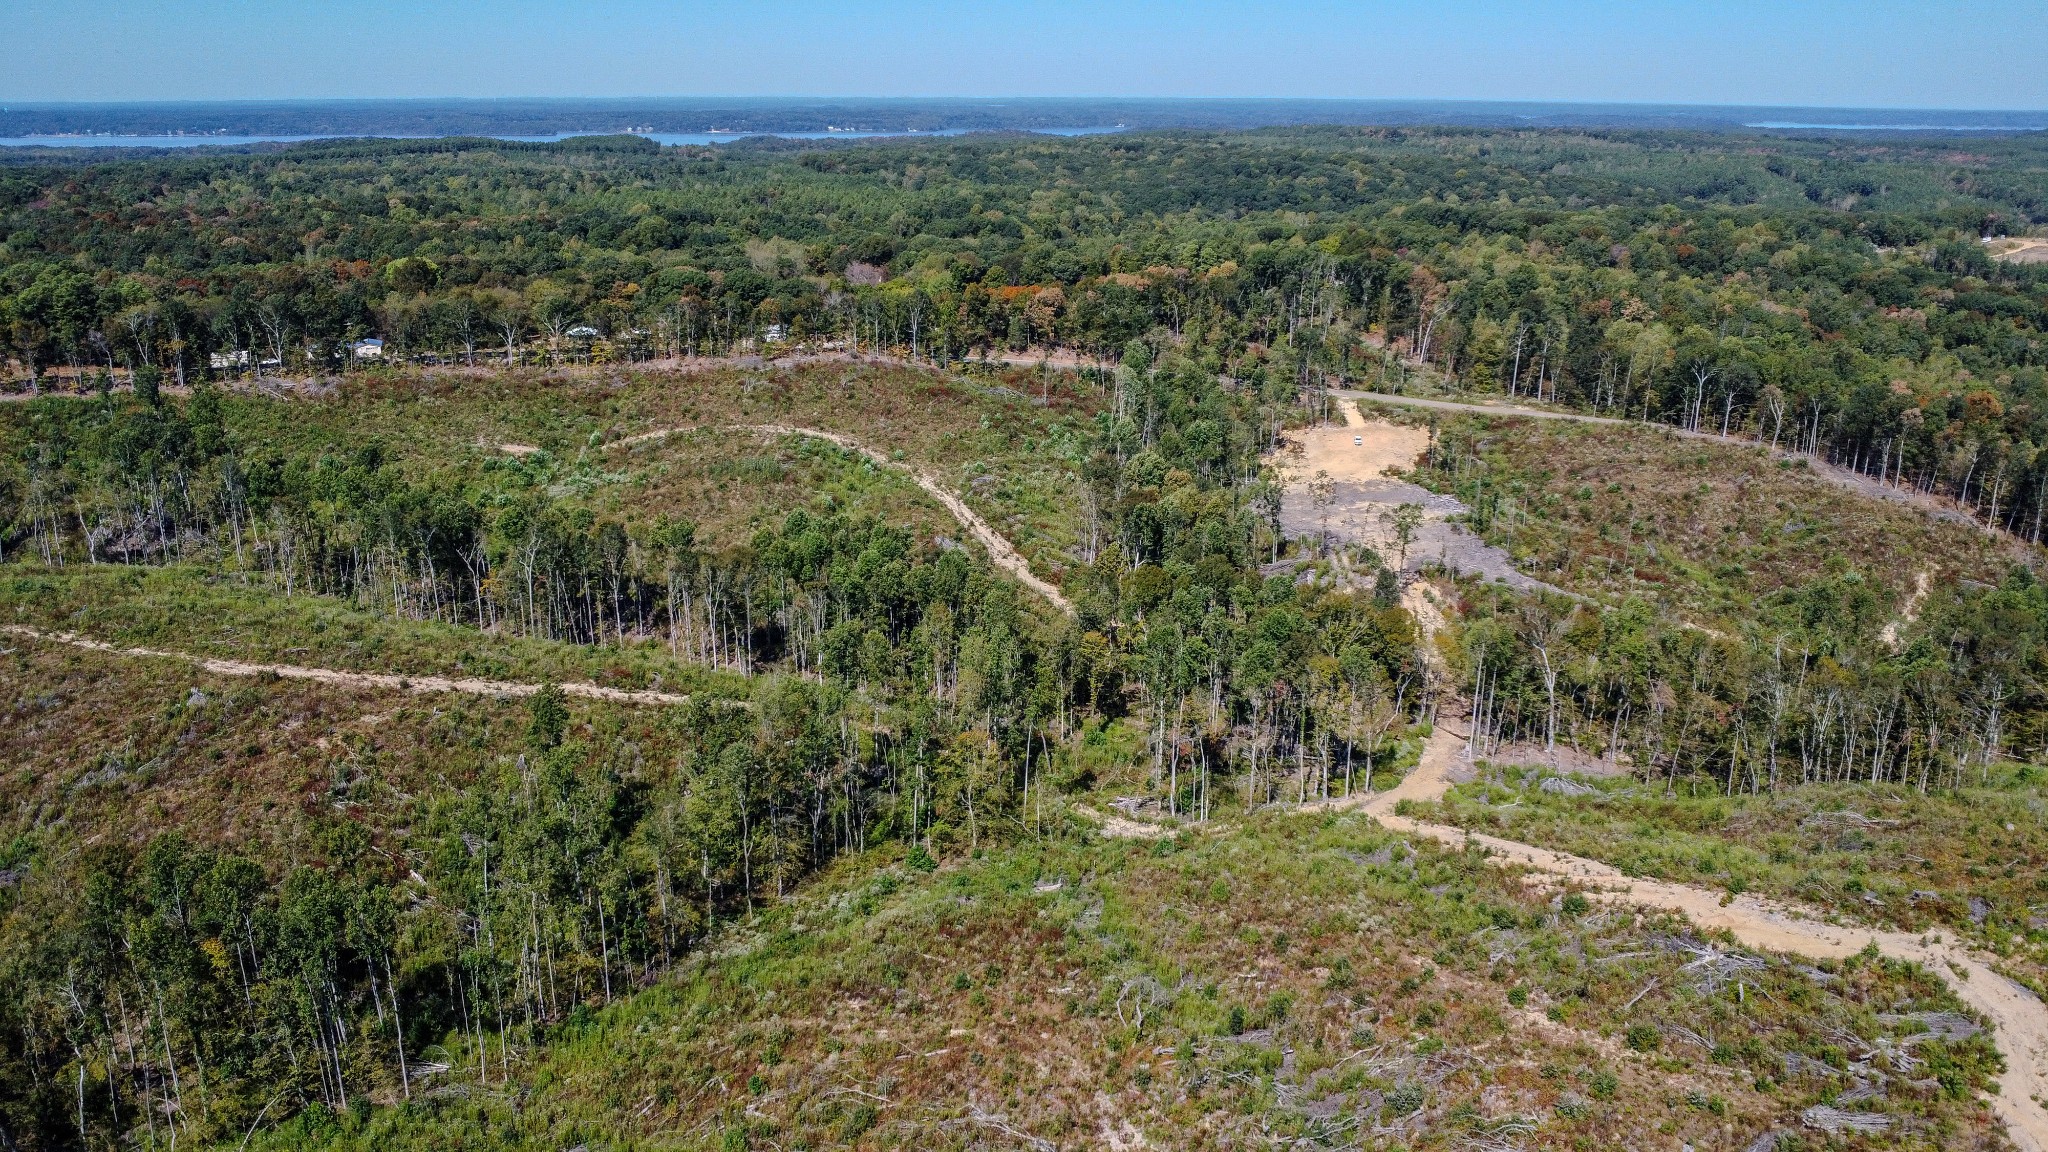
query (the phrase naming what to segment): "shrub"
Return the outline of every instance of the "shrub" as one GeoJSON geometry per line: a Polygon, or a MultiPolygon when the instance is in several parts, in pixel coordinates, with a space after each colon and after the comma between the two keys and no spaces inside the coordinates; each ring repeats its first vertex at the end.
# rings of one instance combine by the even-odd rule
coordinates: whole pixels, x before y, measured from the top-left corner
{"type": "Polygon", "coordinates": [[[1403,1084],[1392,1089],[1385,1096],[1386,1107],[1396,1115],[1407,1115],[1420,1109],[1424,1101],[1424,1091],[1420,1086],[1403,1084]]]}
{"type": "Polygon", "coordinates": [[[874,1127],[877,1120],[877,1113],[871,1105],[861,1104],[853,1109],[840,1123],[839,1132],[841,1139],[850,1143],[874,1127]]]}

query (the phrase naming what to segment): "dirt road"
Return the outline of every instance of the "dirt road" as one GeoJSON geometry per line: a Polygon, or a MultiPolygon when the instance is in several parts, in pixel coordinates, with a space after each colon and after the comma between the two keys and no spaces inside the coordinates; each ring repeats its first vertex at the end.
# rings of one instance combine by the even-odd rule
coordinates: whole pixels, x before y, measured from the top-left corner
{"type": "MultiPolygon", "coordinates": [[[[1936,937],[1849,927],[1824,922],[1818,914],[1793,905],[1742,895],[1729,900],[1722,893],[1664,881],[1631,877],[1602,862],[1395,814],[1402,801],[1428,802],[1442,798],[1470,762],[1466,733],[1455,720],[1440,719],[1415,768],[1393,789],[1304,805],[1301,811],[1361,810],[1392,831],[1433,839],[1454,848],[1484,847],[1492,861],[1571,881],[1599,900],[1677,912],[1706,930],[1725,930],[1747,948],[1840,960],[1873,945],[1884,955],[1916,963],[1945,980],[1963,1001],[1994,1024],[1994,1038],[2008,1066],[1990,1103],[2018,1146],[2031,1152],[2048,1152],[2048,1014],[2048,1005],[1997,972],[1979,954],[1936,937]]],[[[1158,837],[1166,826],[1117,821],[1103,825],[1104,835],[1158,837]]]]}
{"type": "Polygon", "coordinates": [[[2002,238],[1986,243],[1986,251],[1993,259],[2018,264],[2048,264],[2048,239],[2030,238],[2002,238]]]}
{"type": "Polygon", "coordinates": [[[775,424],[698,426],[654,430],[613,441],[605,447],[616,448],[695,431],[722,430],[743,431],[782,436],[799,436],[827,441],[883,467],[906,473],[919,487],[948,510],[983,546],[993,563],[1070,616],[1075,609],[1056,587],[1032,573],[1026,559],[998,532],[963,502],[958,495],[928,472],[890,459],[886,454],[850,436],[824,430],[775,424]]]}
{"type": "Polygon", "coordinates": [[[2032,1152],[2048,1152],[2048,1031],[2048,1005],[1997,972],[1977,953],[1934,937],[1852,928],[1823,922],[1817,914],[1788,904],[1742,895],[1729,900],[1721,893],[1659,880],[1630,877],[1601,862],[1394,814],[1402,800],[1432,801],[1446,794],[1460,765],[1469,765],[1465,733],[1440,722],[1424,749],[1417,767],[1396,787],[1380,794],[1328,802],[1325,807],[1362,809],[1390,830],[1427,837],[1460,849],[1469,843],[1484,847],[1496,862],[1517,864],[1583,885],[1602,900],[1676,911],[1707,930],[1726,930],[1748,947],[1820,958],[1845,958],[1873,944],[1884,954],[1919,964],[1947,981],[1960,999],[1992,1021],[2007,1067],[1991,1104],[2017,1145],[2032,1152]]]}
{"type": "MultiPolygon", "coordinates": [[[[128,657],[166,659],[188,663],[217,675],[247,677],[266,675],[340,685],[425,693],[452,693],[499,697],[524,697],[538,692],[542,685],[481,679],[357,672],[304,666],[242,662],[141,647],[124,647],[67,632],[48,632],[19,625],[0,625],[0,633],[40,641],[128,657]]],[[[677,705],[689,702],[690,696],[656,691],[619,689],[568,681],[557,686],[568,695],[610,702],[649,705],[677,705]]]]}

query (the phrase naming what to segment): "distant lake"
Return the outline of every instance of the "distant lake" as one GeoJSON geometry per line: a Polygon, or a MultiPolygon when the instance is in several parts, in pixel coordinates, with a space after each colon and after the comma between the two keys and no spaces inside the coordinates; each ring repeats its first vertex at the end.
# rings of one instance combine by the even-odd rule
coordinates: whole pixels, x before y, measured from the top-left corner
{"type": "Polygon", "coordinates": [[[1820,123],[1765,121],[1745,124],[1750,128],[1785,130],[1963,132],[2025,132],[2048,131],[2048,125],[1993,125],[1850,123],[1820,123]]]}
{"type": "MultiPolygon", "coordinates": [[[[0,137],[0,147],[94,148],[155,148],[224,147],[271,143],[293,143],[338,139],[434,139],[446,137],[428,136],[252,135],[53,135],[0,137]]],[[[801,132],[616,133],[638,135],[665,145],[711,145],[764,136],[788,139],[928,138],[964,135],[967,129],[943,129],[926,132],[897,132],[856,130],[801,132]]],[[[1123,125],[1032,129],[1031,134],[1066,137],[1124,132],[1123,125]]],[[[588,132],[541,135],[491,135],[485,138],[527,143],[551,143],[582,136],[612,134],[588,132]]]]}

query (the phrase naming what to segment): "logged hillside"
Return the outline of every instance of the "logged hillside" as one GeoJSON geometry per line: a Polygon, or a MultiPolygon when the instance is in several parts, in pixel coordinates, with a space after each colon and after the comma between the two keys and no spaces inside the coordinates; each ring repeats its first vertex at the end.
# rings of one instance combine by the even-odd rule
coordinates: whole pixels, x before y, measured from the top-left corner
{"type": "Polygon", "coordinates": [[[1640,597],[1679,619],[1738,628],[1775,608],[1794,609],[1801,590],[1818,576],[1851,573],[1870,589],[1859,623],[1869,641],[1930,586],[1948,591],[1963,581],[1994,582],[2033,554],[2022,542],[1898,499],[1873,482],[1863,491],[1814,474],[1813,462],[1733,441],[1686,438],[1653,426],[1455,416],[1439,422],[1436,441],[1420,477],[1471,506],[1470,525],[1514,555],[1521,570],[1609,603],[1640,597]]]}
{"type": "Polygon", "coordinates": [[[0,1113],[13,1137],[59,1147],[157,1122],[191,1142],[404,1098],[466,1043],[527,1075],[569,1022],[654,984],[833,861],[886,845],[923,865],[1069,826],[1065,796],[1107,780],[1161,791],[1167,810],[1198,822],[1300,794],[1327,795],[1398,765],[1402,733],[1426,718],[1428,696],[1405,612],[1365,596],[1261,578],[1255,563],[1282,543],[1231,479],[1258,437],[1238,421],[1247,402],[1173,361],[1120,377],[1119,397],[1072,377],[1030,399],[996,382],[872,365],[498,378],[385,375],[295,397],[227,389],[38,400],[0,410],[9,462],[27,494],[0,572],[0,622],[11,661],[0,963],[9,987],[0,1113]],[[1200,448],[1154,442],[1122,462],[1100,445],[1115,403],[1176,415],[1208,410],[1230,434],[1200,448]],[[987,560],[911,469],[1014,538],[1073,598],[1072,616],[987,560]],[[850,436],[887,464],[799,435],[753,431],[771,425],[850,436]],[[51,1069],[71,1066],[98,1086],[81,1107],[51,1069]]]}
{"type": "MultiPolygon", "coordinates": [[[[175,997],[147,1017],[205,1061],[209,1096],[149,1078],[169,1065],[123,1048],[133,1021],[102,1037],[103,1049],[186,1137],[284,1148],[426,1148],[476,1140],[514,1148],[663,1141],[703,1148],[770,1144],[971,1147],[993,1135],[1065,1146],[1152,1142],[1223,1148],[1274,1135],[1327,1143],[1365,1132],[1410,1142],[1509,1136],[1557,1145],[1686,1136],[1703,1145],[1788,1123],[1830,1092],[1822,1069],[1844,1043],[1884,1044],[1957,1007],[1933,977],[1870,958],[1820,968],[1778,959],[1738,969],[1748,989],[1740,1006],[1683,924],[1599,910],[1570,890],[1533,888],[1469,855],[1410,845],[1358,817],[1263,816],[1224,835],[1097,843],[1058,796],[990,817],[983,846],[937,866],[919,846],[850,851],[819,879],[776,900],[786,856],[762,853],[758,913],[744,916],[703,883],[745,884],[745,838],[713,850],[713,870],[641,875],[684,837],[705,846],[734,748],[772,749],[778,738],[747,715],[710,765],[703,714],[420,698],[205,676],[179,665],[18,645],[10,670],[37,694],[8,700],[7,755],[35,773],[41,823],[97,827],[129,841],[91,845],[78,902],[46,857],[15,858],[28,877],[10,890],[9,923],[47,926],[30,955],[48,960],[121,924],[147,938],[117,950],[138,980],[110,986],[109,1012],[159,987],[175,997]],[[299,1078],[313,1099],[263,1124],[268,1085],[299,1078]],[[312,1047],[300,1068],[260,1044],[297,1037],[312,1047]],[[133,748],[133,760],[81,762],[79,748],[133,748]],[[362,1001],[388,997],[384,1022],[362,1001]]],[[[1897,1147],[2002,1147],[1988,1116],[1971,1098],[1998,1059],[1980,1035],[1921,1049],[1928,1074],[1891,1090],[1913,1117],[1897,1147]]],[[[763,716],[788,724],[794,699],[762,696],[763,716]]],[[[109,1103],[87,1099],[89,1122],[115,1123],[109,1103]]],[[[9,1122],[21,1139],[65,1140],[9,1122]]],[[[34,976],[12,952],[9,979],[34,976]]]]}
{"type": "Polygon", "coordinates": [[[1809,964],[1376,823],[1403,783],[1466,781],[1432,813],[1726,891],[1758,890],[1897,928],[1950,932],[2038,986],[2044,928],[2026,861],[2048,735],[2048,593],[2034,575],[2044,467],[2043,279],[1984,257],[1977,235],[2041,222],[2038,142],[1883,146],[1653,134],[1318,131],[718,150],[396,141],[0,169],[0,314],[14,390],[0,410],[0,1145],[11,1147],[1245,1147],[2006,1147],[2035,1138],[2034,1065],[2020,1020],[1937,971],[1870,951],[1809,964]],[[1586,426],[1438,412],[1410,475],[1533,581],[1520,592],[1288,526],[1329,485],[1261,464],[1292,430],[1334,418],[1341,383],[1440,395],[1499,395],[1623,422],[1586,426]]]}

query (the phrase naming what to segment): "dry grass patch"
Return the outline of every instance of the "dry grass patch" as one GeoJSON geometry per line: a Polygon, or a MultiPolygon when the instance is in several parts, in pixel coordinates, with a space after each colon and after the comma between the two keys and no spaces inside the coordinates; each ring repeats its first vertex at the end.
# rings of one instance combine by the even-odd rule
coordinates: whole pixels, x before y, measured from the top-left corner
{"type": "Polygon", "coordinates": [[[1458,416],[1442,423],[1436,467],[1417,474],[1472,506],[1471,520],[1492,543],[1508,548],[1523,571],[1576,592],[1599,597],[1640,596],[1695,623],[1735,622],[1752,616],[1757,601],[1795,587],[1843,564],[1861,571],[1895,607],[1906,603],[1920,570],[1943,580],[1995,581],[2021,553],[2017,544],[2001,548],[1976,529],[1939,521],[1910,506],[1856,496],[1815,477],[1797,462],[1779,462],[1762,448],[1700,441],[1655,428],[1458,416]]]}

